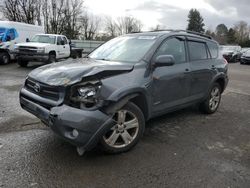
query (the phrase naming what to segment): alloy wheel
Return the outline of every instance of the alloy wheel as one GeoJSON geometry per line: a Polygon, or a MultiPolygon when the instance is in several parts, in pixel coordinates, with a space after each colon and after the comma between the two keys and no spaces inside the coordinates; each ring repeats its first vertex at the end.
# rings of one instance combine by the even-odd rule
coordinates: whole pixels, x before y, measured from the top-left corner
{"type": "Polygon", "coordinates": [[[139,122],[135,114],[130,111],[126,110],[119,110],[114,116],[114,120],[118,123],[114,126],[103,136],[105,143],[111,147],[116,148],[122,148],[127,146],[131,143],[132,143],[135,138],[137,137],[139,129],[139,122]]]}
{"type": "Polygon", "coordinates": [[[212,111],[216,110],[216,109],[218,106],[220,102],[220,96],[221,98],[220,89],[218,87],[214,87],[211,92],[210,97],[209,103],[209,107],[212,111]]]}

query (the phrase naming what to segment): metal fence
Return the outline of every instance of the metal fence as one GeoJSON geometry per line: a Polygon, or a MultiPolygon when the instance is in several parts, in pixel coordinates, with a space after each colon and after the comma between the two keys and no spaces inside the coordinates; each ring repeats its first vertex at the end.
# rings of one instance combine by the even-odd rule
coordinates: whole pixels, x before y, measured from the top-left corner
{"type": "Polygon", "coordinates": [[[73,45],[74,43],[74,46],[78,48],[82,48],[83,49],[83,53],[86,54],[87,54],[91,52],[102,44],[104,43],[104,41],[100,41],[84,40],[72,40],[73,41],[71,41],[73,45]]]}

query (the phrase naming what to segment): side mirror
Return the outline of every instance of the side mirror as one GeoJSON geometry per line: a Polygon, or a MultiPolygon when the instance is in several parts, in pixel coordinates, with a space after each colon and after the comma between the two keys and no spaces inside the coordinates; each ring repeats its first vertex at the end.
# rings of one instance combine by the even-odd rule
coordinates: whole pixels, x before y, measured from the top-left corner
{"type": "Polygon", "coordinates": [[[26,42],[30,42],[29,38],[26,38],[26,42]]]}
{"type": "Polygon", "coordinates": [[[69,40],[69,45],[73,44],[72,43],[70,39],[69,40]]]}
{"type": "Polygon", "coordinates": [[[171,66],[175,64],[175,60],[173,56],[171,55],[160,55],[156,57],[154,64],[155,68],[156,67],[171,66]]]}

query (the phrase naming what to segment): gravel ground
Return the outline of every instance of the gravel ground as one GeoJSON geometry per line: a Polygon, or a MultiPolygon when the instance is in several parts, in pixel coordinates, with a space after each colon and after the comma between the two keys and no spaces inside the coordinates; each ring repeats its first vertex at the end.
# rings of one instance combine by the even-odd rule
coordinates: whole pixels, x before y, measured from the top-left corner
{"type": "Polygon", "coordinates": [[[250,82],[250,67],[238,64],[229,64],[230,83],[223,96],[221,105],[217,113],[210,115],[203,115],[194,107],[172,113],[149,121],[143,138],[132,151],[118,155],[107,155],[96,149],[81,157],[77,155],[75,148],[61,140],[57,137],[35,117],[20,108],[18,100],[18,92],[28,72],[38,66],[34,64],[28,68],[21,68],[14,63],[4,66],[0,66],[0,182],[0,187],[101,187],[175,187],[242,187],[250,187],[250,82]]]}

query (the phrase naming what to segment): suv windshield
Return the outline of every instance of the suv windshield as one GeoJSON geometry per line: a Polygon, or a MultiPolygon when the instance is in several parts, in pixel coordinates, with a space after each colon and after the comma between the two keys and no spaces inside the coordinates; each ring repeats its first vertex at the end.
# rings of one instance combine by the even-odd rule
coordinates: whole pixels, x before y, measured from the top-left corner
{"type": "Polygon", "coordinates": [[[51,44],[55,44],[55,41],[56,37],[55,36],[43,35],[36,35],[29,41],[32,42],[47,43],[51,44]]]}
{"type": "Polygon", "coordinates": [[[156,38],[156,36],[129,36],[125,36],[123,37],[119,37],[111,40],[101,46],[94,51],[89,55],[89,57],[94,59],[110,61],[114,61],[131,62],[131,63],[139,61],[147,52],[154,43],[156,38]]]}

